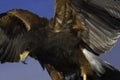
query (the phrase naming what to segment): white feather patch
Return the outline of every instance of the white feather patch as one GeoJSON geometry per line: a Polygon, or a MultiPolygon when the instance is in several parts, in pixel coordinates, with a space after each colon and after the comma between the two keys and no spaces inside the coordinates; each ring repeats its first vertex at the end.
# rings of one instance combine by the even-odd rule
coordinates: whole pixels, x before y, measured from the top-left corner
{"type": "Polygon", "coordinates": [[[95,71],[99,77],[101,73],[102,74],[105,73],[105,69],[104,68],[105,66],[111,69],[109,65],[107,65],[108,63],[102,60],[97,56],[92,53],[86,49],[83,49],[83,53],[89,62],[94,72],[95,71]]]}

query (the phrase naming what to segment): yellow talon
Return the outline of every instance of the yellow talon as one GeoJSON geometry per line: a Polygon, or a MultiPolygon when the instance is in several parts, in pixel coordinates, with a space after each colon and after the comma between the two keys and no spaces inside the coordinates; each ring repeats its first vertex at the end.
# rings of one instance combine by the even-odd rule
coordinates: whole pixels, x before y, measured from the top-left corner
{"type": "Polygon", "coordinates": [[[83,80],[87,80],[87,76],[84,72],[83,76],[83,80]]]}
{"type": "Polygon", "coordinates": [[[83,78],[83,80],[87,80],[87,75],[85,70],[84,67],[81,67],[81,74],[83,78]]]}
{"type": "Polygon", "coordinates": [[[21,54],[20,55],[20,60],[23,61],[28,57],[29,53],[29,51],[25,51],[21,54]]]}

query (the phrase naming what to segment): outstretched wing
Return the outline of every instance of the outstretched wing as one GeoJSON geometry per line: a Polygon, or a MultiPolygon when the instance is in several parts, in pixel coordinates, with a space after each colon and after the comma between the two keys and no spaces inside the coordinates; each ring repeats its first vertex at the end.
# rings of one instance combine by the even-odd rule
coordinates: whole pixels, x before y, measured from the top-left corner
{"type": "Polygon", "coordinates": [[[92,49],[95,53],[100,54],[105,53],[105,52],[110,50],[113,47],[120,35],[120,1],[118,0],[66,0],[62,1],[62,0],[59,1],[55,0],[55,16],[54,14],[55,29],[61,28],[61,25],[68,27],[68,25],[73,27],[73,29],[76,29],[78,33],[78,36],[92,49]]]}
{"type": "MultiPolygon", "coordinates": [[[[33,40],[37,40],[39,38],[37,38],[35,34],[36,34],[38,29],[42,27],[46,25],[47,25],[48,21],[44,18],[40,18],[36,15],[28,11],[24,10],[12,10],[10,11],[9,11],[5,13],[0,14],[0,61],[1,63],[8,62],[18,62],[20,58],[20,54],[27,50],[29,50],[31,44],[32,46],[32,42],[37,42],[33,40]],[[35,31],[34,28],[34,27],[37,28],[35,31]],[[37,39],[35,39],[36,37],[37,39]]],[[[43,37],[38,37],[41,38],[43,37]]]]}
{"type": "MultiPolygon", "coordinates": [[[[43,48],[42,42],[43,44],[45,40],[43,39],[47,39],[46,38],[45,34],[46,36],[45,26],[48,25],[48,20],[45,18],[41,18],[34,14],[28,11],[24,10],[20,10],[16,9],[18,10],[12,10],[5,13],[0,14],[0,61],[1,63],[8,62],[19,62],[20,58],[21,58],[21,54],[26,51],[30,51],[29,52],[39,46],[39,47],[42,46],[43,48]]],[[[48,72],[53,80],[63,80],[63,75],[60,74],[62,73],[57,72],[53,67],[47,64],[43,66],[45,66],[48,72]]],[[[36,56],[33,56],[29,55],[35,59],[36,59],[36,56]]],[[[22,56],[25,57],[26,57],[26,54],[22,56]]],[[[38,58],[37,60],[39,61],[38,58]]],[[[35,53],[33,54],[35,55],[35,53]]]]}
{"type": "Polygon", "coordinates": [[[82,38],[85,43],[97,53],[99,54],[104,53],[112,48],[116,42],[120,35],[120,4],[119,6],[120,2],[119,0],[104,0],[106,1],[102,0],[74,0],[73,3],[74,6],[77,11],[78,9],[78,16],[79,14],[82,20],[83,18],[83,23],[85,23],[85,27],[87,28],[86,32],[82,34],[83,36],[82,38]],[[89,39],[86,39],[87,38],[89,39]]]}

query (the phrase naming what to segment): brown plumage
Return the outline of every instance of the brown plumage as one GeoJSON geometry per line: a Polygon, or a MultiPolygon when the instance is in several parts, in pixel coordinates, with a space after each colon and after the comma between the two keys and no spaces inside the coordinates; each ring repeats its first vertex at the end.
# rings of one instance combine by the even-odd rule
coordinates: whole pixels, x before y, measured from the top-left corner
{"type": "Polygon", "coordinates": [[[52,80],[120,80],[120,72],[109,64],[99,58],[99,55],[105,53],[105,52],[110,50],[116,42],[120,35],[120,5],[119,7],[120,2],[119,1],[109,0],[104,1],[102,0],[96,0],[98,1],[92,0],[53,0],[55,1],[55,5],[54,16],[50,21],[45,18],[40,17],[33,13],[25,10],[16,9],[8,11],[4,13],[0,14],[0,61],[1,63],[10,62],[18,62],[21,58],[24,64],[26,59],[28,55],[29,56],[39,61],[44,70],[44,68],[46,68],[52,80]]]}

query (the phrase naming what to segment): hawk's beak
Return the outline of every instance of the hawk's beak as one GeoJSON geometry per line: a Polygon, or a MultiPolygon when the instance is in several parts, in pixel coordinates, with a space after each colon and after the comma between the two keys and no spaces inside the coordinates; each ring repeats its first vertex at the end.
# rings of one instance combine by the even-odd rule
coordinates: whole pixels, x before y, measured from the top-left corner
{"type": "Polygon", "coordinates": [[[24,51],[24,52],[20,54],[20,60],[25,64],[26,64],[25,60],[26,60],[29,54],[29,51],[24,51]]]}

